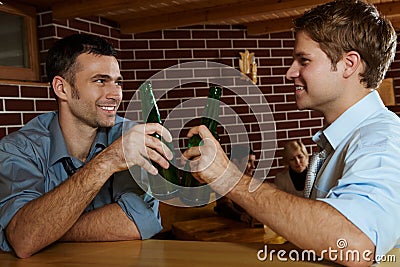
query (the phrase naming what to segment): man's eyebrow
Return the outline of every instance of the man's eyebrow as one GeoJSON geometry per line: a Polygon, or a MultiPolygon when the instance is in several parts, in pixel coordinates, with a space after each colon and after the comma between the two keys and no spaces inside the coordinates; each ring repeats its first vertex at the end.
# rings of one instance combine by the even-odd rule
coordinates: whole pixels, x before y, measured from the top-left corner
{"type": "MultiPolygon", "coordinates": [[[[95,75],[91,78],[96,79],[100,79],[113,80],[113,79],[110,75],[106,74],[97,74],[95,75]]],[[[119,76],[114,80],[121,81],[123,80],[123,77],[122,76],[119,76]]]]}
{"type": "Polygon", "coordinates": [[[310,54],[303,52],[297,52],[293,54],[293,57],[301,57],[310,55],[310,54]]]}

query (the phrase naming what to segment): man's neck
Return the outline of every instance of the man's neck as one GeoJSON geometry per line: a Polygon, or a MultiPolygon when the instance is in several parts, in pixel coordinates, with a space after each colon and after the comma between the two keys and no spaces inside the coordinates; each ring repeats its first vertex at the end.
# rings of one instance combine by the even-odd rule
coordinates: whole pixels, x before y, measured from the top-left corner
{"type": "Polygon", "coordinates": [[[67,119],[59,114],[59,120],[62,133],[66,143],[69,154],[85,163],[86,159],[90,152],[91,147],[93,143],[97,133],[97,128],[94,128],[87,125],[77,123],[73,120],[67,119]]]}
{"type": "Polygon", "coordinates": [[[331,124],[339,117],[351,107],[357,103],[362,99],[368,95],[371,91],[364,88],[362,88],[355,94],[350,95],[346,97],[346,96],[342,97],[340,101],[340,105],[338,106],[333,106],[329,109],[322,112],[324,115],[327,124],[331,124]]]}

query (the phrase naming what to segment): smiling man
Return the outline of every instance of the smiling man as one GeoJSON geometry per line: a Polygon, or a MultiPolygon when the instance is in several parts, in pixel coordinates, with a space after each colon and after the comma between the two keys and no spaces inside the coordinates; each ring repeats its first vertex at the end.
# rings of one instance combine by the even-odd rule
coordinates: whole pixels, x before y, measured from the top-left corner
{"type": "MultiPolygon", "coordinates": [[[[196,178],[211,185],[216,192],[223,192],[234,181],[241,181],[226,195],[244,208],[257,219],[285,238],[301,248],[314,251],[325,258],[350,266],[369,266],[393,248],[400,245],[400,229],[397,225],[400,220],[400,119],[385,108],[376,90],[394,57],[396,45],[396,33],[390,22],[379,14],[375,7],[362,1],[352,0],[339,0],[315,7],[296,20],[294,26],[296,37],[292,63],[285,76],[293,82],[298,108],[316,110],[323,113],[327,125],[313,137],[327,157],[311,186],[310,198],[304,198],[288,194],[266,183],[253,192],[249,192],[250,177],[241,173],[229,160],[217,142],[204,126],[193,127],[187,135],[200,134],[204,141],[203,147],[192,147],[184,153],[185,158],[200,158],[190,164],[196,178]],[[345,256],[329,255],[325,252],[335,250],[345,256]],[[356,254],[360,257],[348,257],[356,254]]],[[[311,159],[309,169],[315,171],[311,159]]]]}
{"type": "Polygon", "coordinates": [[[132,168],[141,176],[141,167],[154,175],[157,171],[149,162],[148,158],[167,168],[172,154],[163,143],[150,135],[157,132],[167,140],[171,140],[170,134],[160,124],[151,124],[141,125],[126,121],[117,115],[117,110],[122,100],[121,75],[115,51],[111,45],[102,38],[84,34],[76,34],[57,41],[48,54],[46,69],[49,80],[58,102],[59,111],[41,115],[33,119],[20,130],[5,137],[0,142],[0,245],[2,250],[9,251],[14,250],[18,257],[27,258],[55,241],[108,241],[142,239],[149,238],[161,230],[157,201],[141,190],[127,169],[132,168]],[[122,149],[122,129],[123,121],[132,126],[123,136],[126,146],[122,149]]]}

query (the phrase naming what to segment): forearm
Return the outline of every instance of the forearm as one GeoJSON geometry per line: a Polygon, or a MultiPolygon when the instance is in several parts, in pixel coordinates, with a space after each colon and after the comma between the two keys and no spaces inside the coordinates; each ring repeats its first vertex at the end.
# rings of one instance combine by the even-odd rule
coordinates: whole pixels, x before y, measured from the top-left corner
{"type": "Polygon", "coordinates": [[[128,240],[141,239],[140,234],[134,222],[130,220],[117,203],[113,203],[87,213],[83,214],[60,240],[63,241],[105,241],[128,240]]]}
{"type": "Polygon", "coordinates": [[[331,249],[340,250],[337,244],[338,240],[345,239],[348,245],[342,252],[359,250],[361,256],[364,251],[370,251],[371,261],[363,261],[362,256],[359,261],[349,262],[351,258],[336,259],[340,264],[356,266],[356,265],[365,266],[373,263],[374,251],[375,247],[369,238],[335,209],[324,202],[302,198],[286,193],[266,183],[265,183],[256,191],[252,193],[248,192],[250,177],[245,176],[239,183],[237,187],[229,193],[229,197],[247,210],[252,215],[294,244],[301,248],[305,249],[312,250],[330,260],[334,260],[325,252],[331,249]]]}
{"type": "Polygon", "coordinates": [[[24,258],[30,256],[63,236],[66,232],[78,219],[108,178],[108,173],[105,169],[101,167],[101,160],[93,160],[63,183],[53,190],[34,200],[26,204],[18,211],[10,222],[6,229],[7,238],[17,255],[24,258]]]}

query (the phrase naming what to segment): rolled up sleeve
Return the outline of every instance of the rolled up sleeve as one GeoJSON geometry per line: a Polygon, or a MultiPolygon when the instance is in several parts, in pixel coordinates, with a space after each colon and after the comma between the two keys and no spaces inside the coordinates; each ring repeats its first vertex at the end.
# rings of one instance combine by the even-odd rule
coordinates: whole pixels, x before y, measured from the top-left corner
{"type": "Polygon", "coordinates": [[[36,165],[29,160],[18,154],[16,150],[9,147],[9,151],[13,151],[12,154],[1,149],[0,152],[0,248],[4,251],[11,251],[12,249],[6,240],[5,229],[17,211],[27,203],[43,195],[44,181],[43,176],[36,165]]]}
{"type": "Polygon", "coordinates": [[[136,225],[141,235],[141,239],[146,239],[150,238],[162,230],[161,221],[158,210],[159,202],[150,196],[146,194],[139,196],[133,193],[128,192],[121,195],[117,202],[126,214],[136,225]]]}
{"type": "Polygon", "coordinates": [[[386,144],[380,147],[369,147],[367,153],[354,153],[348,160],[348,171],[346,171],[342,179],[338,180],[338,185],[331,190],[326,198],[319,199],[334,207],[371,239],[376,246],[375,255],[378,257],[383,256],[400,242],[400,227],[397,226],[400,219],[400,179],[399,161],[400,149],[394,144],[390,145],[386,144]]]}
{"type": "MultiPolygon", "coordinates": [[[[125,171],[115,174],[113,184],[115,200],[126,214],[136,225],[141,235],[142,240],[150,238],[162,230],[160,214],[159,213],[159,201],[155,199],[145,192],[145,188],[140,187],[136,181],[132,176],[141,178],[144,173],[139,167],[135,167],[129,171],[125,171]]],[[[142,180],[136,180],[139,182],[142,180]]]]}

